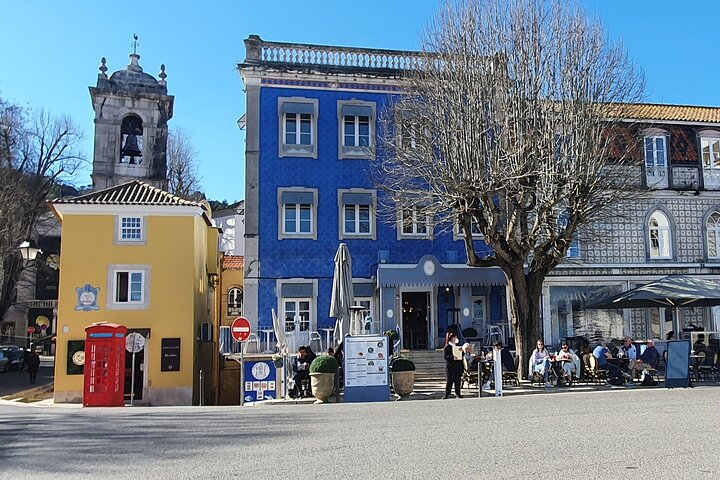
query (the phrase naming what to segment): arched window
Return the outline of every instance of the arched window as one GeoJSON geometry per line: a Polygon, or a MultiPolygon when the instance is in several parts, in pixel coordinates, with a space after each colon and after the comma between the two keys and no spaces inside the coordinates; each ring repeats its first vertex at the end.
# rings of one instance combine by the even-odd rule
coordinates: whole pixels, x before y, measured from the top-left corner
{"type": "Polygon", "coordinates": [[[654,211],[650,218],[648,226],[649,240],[649,253],[651,259],[667,259],[671,258],[671,238],[670,225],[666,215],[659,211],[654,211]]]}
{"type": "Polygon", "coordinates": [[[243,290],[238,287],[233,287],[228,290],[227,300],[228,310],[228,316],[238,315],[242,315],[243,295],[243,290]]]}
{"type": "Polygon", "coordinates": [[[709,216],[706,225],[706,230],[707,246],[708,258],[715,259],[720,259],[720,212],[716,211],[709,216]]]}
{"type": "Polygon", "coordinates": [[[137,164],[142,164],[143,148],[143,123],[141,119],[134,115],[129,115],[123,119],[121,126],[121,145],[120,163],[137,164]]]}

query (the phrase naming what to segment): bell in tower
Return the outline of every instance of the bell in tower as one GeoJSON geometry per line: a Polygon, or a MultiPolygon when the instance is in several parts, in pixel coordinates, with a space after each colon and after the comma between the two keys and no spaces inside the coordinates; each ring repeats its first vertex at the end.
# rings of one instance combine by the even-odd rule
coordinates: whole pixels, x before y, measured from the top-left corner
{"type": "Polygon", "coordinates": [[[134,51],[130,55],[130,63],[123,69],[108,75],[106,59],[102,58],[96,86],[89,87],[95,114],[95,135],[92,179],[95,190],[111,187],[134,179],[141,179],[156,187],[167,188],[167,150],[168,122],[173,116],[174,97],[168,93],[165,69],[163,64],[157,79],[144,72],[139,63],[140,56],[134,51]]]}
{"type": "Polygon", "coordinates": [[[121,155],[120,162],[133,165],[137,165],[142,163],[143,128],[142,121],[139,117],[131,115],[123,119],[121,130],[123,144],[121,150],[121,155]]]}

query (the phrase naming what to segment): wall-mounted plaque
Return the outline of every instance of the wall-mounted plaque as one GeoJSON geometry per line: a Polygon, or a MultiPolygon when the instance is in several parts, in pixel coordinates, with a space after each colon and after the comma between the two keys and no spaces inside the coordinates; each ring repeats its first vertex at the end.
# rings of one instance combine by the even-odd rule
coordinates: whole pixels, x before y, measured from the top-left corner
{"type": "Polygon", "coordinates": [[[162,357],[161,360],[161,371],[180,371],[180,338],[163,338],[161,342],[162,357]]]}

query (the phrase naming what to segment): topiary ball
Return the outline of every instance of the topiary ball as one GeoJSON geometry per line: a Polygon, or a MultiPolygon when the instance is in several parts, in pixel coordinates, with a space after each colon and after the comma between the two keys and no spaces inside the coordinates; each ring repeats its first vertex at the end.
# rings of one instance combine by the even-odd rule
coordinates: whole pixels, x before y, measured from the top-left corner
{"type": "Polygon", "coordinates": [[[462,329],[462,333],[465,338],[477,338],[478,334],[477,330],[473,328],[467,328],[463,330],[462,329]]]}
{"type": "Polygon", "coordinates": [[[415,364],[410,360],[406,358],[402,357],[398,357],[392,362],[391,367],[391,371],[394,372],[415,371],[415,364]]]}
{"type": "Polygon", "coordinates": [[[330,355],[320,355],[314,359],[310,367],[310,373],[336,373],[338,370],[338,363],[334,356],[330,355]]]}

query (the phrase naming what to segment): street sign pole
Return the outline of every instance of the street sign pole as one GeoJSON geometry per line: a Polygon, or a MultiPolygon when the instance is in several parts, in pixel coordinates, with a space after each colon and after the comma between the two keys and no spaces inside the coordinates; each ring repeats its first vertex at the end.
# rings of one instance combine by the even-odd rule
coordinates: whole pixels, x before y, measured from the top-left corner
{"type": "Polygon", "coordinates": [[[135,349],[133,346],[132,361],[131,386],[130,402],[130,406],[133,407],[134,405],[134,397],[135,391],[134,393],[135,377],[135,349]]]}
{"type": "Polygon", "coordinates": [[[234,340],[240,343],[240,406],[244,406],[244,347],[244,343],[249,337],[251,333],[251,326],[248,320],[243,317],[238,317],[232,322],[231,329],[231,334],[234,340]]]}
{"type": "Polygon", "coordinates": [[[245,395],[244,385],[244,341],[240,347],[240,356],[241,354],[240,361],[240,406],[244,406],[244,393],[245,395]]]}

